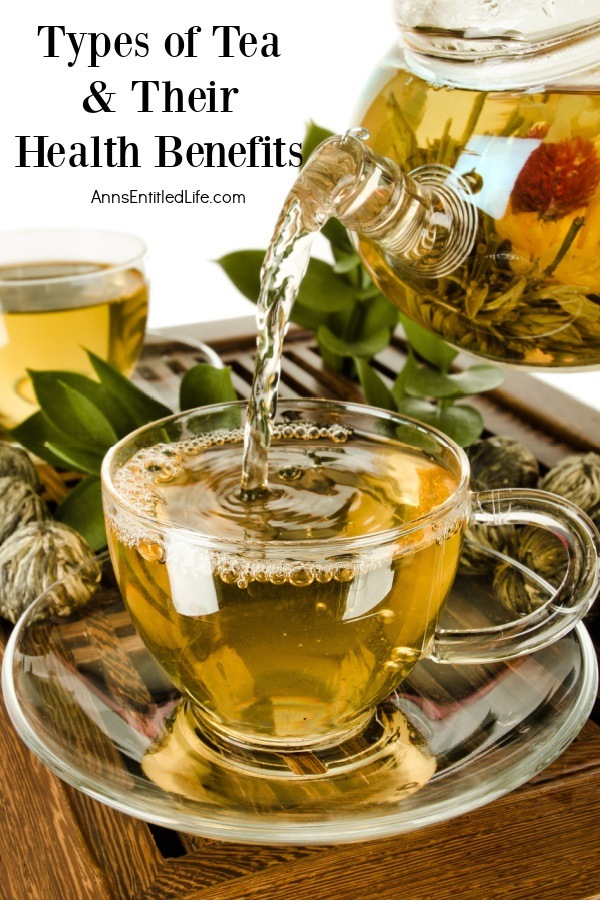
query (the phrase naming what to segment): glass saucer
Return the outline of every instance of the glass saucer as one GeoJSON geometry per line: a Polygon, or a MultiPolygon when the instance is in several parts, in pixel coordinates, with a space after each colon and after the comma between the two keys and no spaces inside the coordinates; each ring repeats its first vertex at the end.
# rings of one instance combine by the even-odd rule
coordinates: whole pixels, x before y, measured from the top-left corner
{"type": "MultiPolygon", "coordinates": [[[[152,823],[211,838],[262,843],[334,843],[370,839],[404,832],[447,819],[483,805],[522,784],[554,760],[576,736],[591,711],[597,687],[597,663],[590,638],[582,625],[552,646],[504,664],[453,667],[424,661],[378,711],[377,721],[397,729],[396,750],[361,779],[311,773],[310,760],[301,760],[301,777],[266,777],[220,765],[218,753],[200,752],[190,710],[142,644],[119,595],[107,554],[85,567],[87,577],[99,581],[89,604],[77,614],[65,619],[52,613],[58,598],[70,589],[68,578],[41,596],[19,620],[6,650],[2,675],[5,702],[15,727],[29,748],[61,778],[104,803],[152,823]]],[[[457,577],[443,624],[448,627],[496,624],[503,616],[484,576],[457,577]]],[[[540,579],[521,570],[542,591],[540,579]]]]}

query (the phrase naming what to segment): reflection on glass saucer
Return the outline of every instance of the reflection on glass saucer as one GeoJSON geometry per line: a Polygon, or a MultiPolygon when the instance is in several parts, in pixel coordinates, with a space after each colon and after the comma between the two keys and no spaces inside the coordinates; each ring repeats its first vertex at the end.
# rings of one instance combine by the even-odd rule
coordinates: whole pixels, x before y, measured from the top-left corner
{"type": "MultiPolygon", "coordinates": [[[[367,839],[408,831],[446,819],[482,805],[523,783],[555,759],[578,733],[591,709],[596,693],[597,667],[590,639],[582,624],[553,646],[508,663],[461,667],[420,662],[398,691],[381,706],[367,738],[372,742],[385,733],[384,750],[355,776],[339,769],[325,773],[306,753],[281,758],[281,769],[264,777],[246,769],[242,755],[223,766],[219,745],[198,731],[191,711],[147,652],[133,626],[116,588],[108,556],[103,556],[101,581],[89,607],[70,618],[48,617],[49,595],[41,596],[17,625],[5,654],[3,683],[6,705],[19,734],[36,755],[59,776],[98,799],[129,814],[182,831],[228,840],[283,843],[329,843],[367,839]]],[[[458,577],[446,613],[449,626],[475,627],[498,622],[497,604],[483,576],[458,577]]],[[[349,754],[360,753],[364,733],[348,749],[349,754]]]]}

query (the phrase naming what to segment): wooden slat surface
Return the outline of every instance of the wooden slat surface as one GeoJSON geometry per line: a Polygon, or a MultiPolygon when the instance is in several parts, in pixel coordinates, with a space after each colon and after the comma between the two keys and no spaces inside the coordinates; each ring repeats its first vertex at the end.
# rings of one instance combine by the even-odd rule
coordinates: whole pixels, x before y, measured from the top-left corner
{"type": "Polygon", "coordinates": [[[593,790],[593,777],[586,775],[540,787],[533,797],[530,792],[515,793],[462,818],[397,837],[354,846],[344,846],[207,887],[190,884],[187,890],[176,895],[182,900],[281,900],[349,898],[353,900],[428,900],[450,897],[466,900],[491,900],[496,897],[517,900],[577,900],[598,897],[600,845],[600,794],[593,790]]]}
{"type": "MultiPolygon", "coordinates": [[[[121,900],[251,900],[316,900],[345,897],[361,900],[393,898],[450,900],[500,898],[519,900],[587,900],[600,897],[600,726],[590,720],[579,737],[555,763],[522,788],[475,812],[404,836],[349,846],[315,847],[269,847],[228,844],[186,835],[164,833],[101,805],[65,785],[36,760],[15,735],[2,707],[0,711],[0,896],[8,900],[114,898],[121,900]]],[[[503,387],[478,401],[489,432],[511,435],[529,445],[545,467],[571,453],[600,446],[600,415],[517,372],[509,372],[503,387]]],[[[281,384],[282,396],[322,396],[361,401],[357,384],[323,367],[312,336],[296,332],[288,335],[281,384]]],[[[136,380],[164,402],[174,407],[181,374],[202,357],[183,345],[154,338],[146,349],[136,380]]],[[[249,395],[255,339],[251,337],[214,346],[233,370],[235,386],[242,398],[249,395]]],[[[405,347],[400,337],[378,359],[379,372],[390,381],[404,362],[405,347]]],[[[44,481],[48,497],[59,500],[65,484],[48,469],[44,481]]]]}
{"type": "Polygon", "coordinates": [[[0,895],[8,900],[63,900],[70,897],[86,900],[102,900],[113,896],[108,878],[89,846],[86,830],[81,828],[62,783],[41,764],[24,746],[13,730],[3,702],[0,702],[0,895]]]}

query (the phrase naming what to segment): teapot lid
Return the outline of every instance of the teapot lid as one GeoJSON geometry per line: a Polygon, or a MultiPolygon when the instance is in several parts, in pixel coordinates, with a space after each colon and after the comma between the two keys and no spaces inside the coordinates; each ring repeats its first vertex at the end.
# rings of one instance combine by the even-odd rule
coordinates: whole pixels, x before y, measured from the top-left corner
{"type": "Polygon", "coordinates": [[[416,29],[420,31],[443,30],[468,34],[473,37],[500,37],[517,33],[524,39],[534,43],[552,38],[553,33],[581,28],[598,21],[598,0],[535,0],[529,3],[522,0],[395,0],[395,12],[398,25],[403,29],[416,29]]]}
{"type": "Polygon", "coordinates": [[[443,0],[395,0],[395,16],[402,33],[402,43],[407,52],[411,68],[428,80],[444,84],[489,89],[495,85],[498,89],[544,87],[576,74],[585,78],[585,73],[597,68],[600,57],[600,10],[597,0],[443,0]],[[464,62],[479,64],[477,72],[465,73],[464,62]],[[502,62],[502,74],[497,68],[502,62]]]}

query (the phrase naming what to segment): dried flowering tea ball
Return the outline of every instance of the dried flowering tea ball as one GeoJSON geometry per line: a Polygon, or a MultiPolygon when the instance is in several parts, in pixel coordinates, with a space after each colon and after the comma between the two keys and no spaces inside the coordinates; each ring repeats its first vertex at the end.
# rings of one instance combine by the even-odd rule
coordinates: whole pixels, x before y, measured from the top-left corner
{"type": "Polygon", "coordinates": [[[529,449],[520,443],[508,437],[499,436],[478,440],[467,450],[471,471],[470,483],[473,490],[481,491],[494,489],[518,487],[531,488],[537,485],[540,475],[537,459],[529,449]]]}
{"type": "Polygon", "coordinates": [[[596,527],[600,530],[600,502],[596,503],[589,510],[588,508],[587,513],[596,527]]]}
{"type": "Polygon", "coordinates": [[[591,452],[586,454],[570,456],[562,460],[556,465],[544,476],[539,485],[541,489],[557,494],[573,502],[586,512],[594,509],[600,502],[600,454],[591,452]]]}
{"type": "Polygon", "coordinates": [[[58,521],[33,522],[20,528],[0,546],[0,614],[14,623],[36,597],[54,585],[49,613],[59,615],[70,615],[75,609],[85,605],[92,595],[101,575],[100,565],[96,563],[77,571],[84,564],[95,560],[95,555],[84,539],[72,529],[58,521]],[[64,578],[60,586],[54,583],[64,578]]]}
{"type": "Polygon", "coordinates": [[[484,575],[492,572],[497,564],[497,559],[486,551],[491,550],[498,551],[510,555],[508,548],[515,532],[514,526],[510,525],[495,526],[477,525],[467,529],[459,563],[458,573],[464,575],[484,575]]]}
{"type": "Polygon", "coordinates": [[[40,484],[36,469],[26,452],[20,448],[4,443],[0,443],[0,477],[11,477],[16,478],[29,484],[36,493],[40,491],[40,484]]]}
{"type": "MultiPolygon", "coordinates": [[[[558,537],[548,530],[533,526],[526,526],[518,530],[507,548],[507,555],[509,555],[543,578],[553,586],[558,587],[561,583],[566,572],[568,564],[568,552],[558,537]]],[[[521,572],[521,577],[525,577],[521,572]]]]}
{"type": "Polygon", "coordinates": [[[510,613],[522,616],[529,614],[548,600],[548,594],[531,579],[527,578],[525,574],[508,562],[498,564],[495,569],[493,580],[493,591],[500,602],[510,613]]]}
{"type": "Polygon", "coordinates": [[[49,512],[45,503],[30,484],[15,477],[7,476],[0,478],[0,545],[20,527],[31,522],[42,521],[49,518],[49,512]]]}

